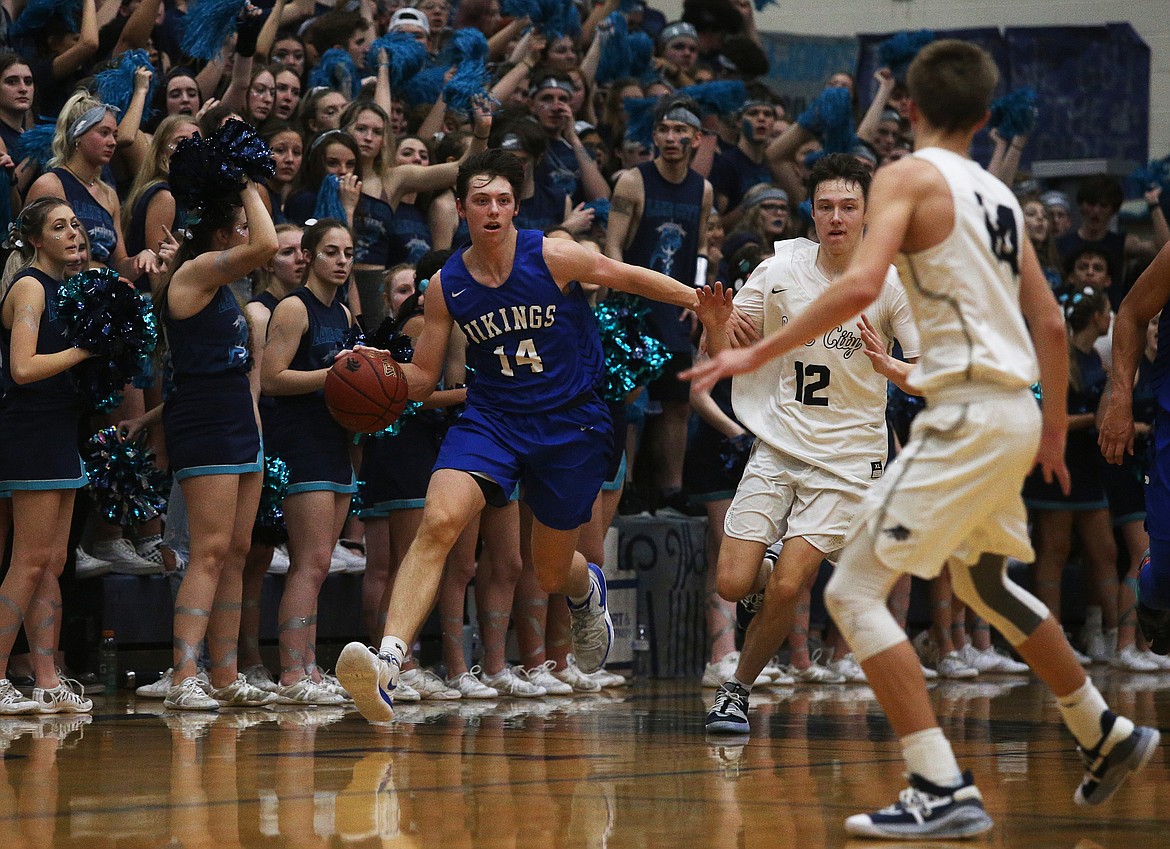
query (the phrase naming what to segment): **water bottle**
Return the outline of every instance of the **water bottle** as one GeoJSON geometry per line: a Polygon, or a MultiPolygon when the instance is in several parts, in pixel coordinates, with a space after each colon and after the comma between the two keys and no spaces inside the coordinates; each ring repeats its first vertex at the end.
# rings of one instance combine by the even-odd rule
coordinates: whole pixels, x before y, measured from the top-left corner
{"type": "Polygon", "coordinates": [[[635,631],[635,636],[633,642],[633,673],[636,678],[644,679],[649,677],[651,672],[650,639],[647,625],[638,622],[635,631]]]}
{"type": "Polygon", "coordinates": [[[99,668],[99,676],[107,694],[112,695],[117,691],[118,677],[118,666],[117,647],[114,630],[103,630],[98,654],[99,668]]]}

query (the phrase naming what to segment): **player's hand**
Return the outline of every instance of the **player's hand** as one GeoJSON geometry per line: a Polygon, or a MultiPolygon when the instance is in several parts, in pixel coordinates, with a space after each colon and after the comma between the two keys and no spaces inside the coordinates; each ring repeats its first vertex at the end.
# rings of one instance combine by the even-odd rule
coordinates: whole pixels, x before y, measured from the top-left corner
{"type": "Polygon", "coordinates": [[[722,329],[732,317],[734,291],[730,288],[725,289],[721,282],[716,282],[714,286],[703,286],[696,289],[697,305],[694,312],[706,328],[713,329],[722,329]]]}
{"type": "Polygon", "coordinates": [[[1046,483],[1058,483],[1063,494],[1067,496],[1070,492],[1071,484],[1070,474],[1066,465],[1064,456],[1067,430],[1063,429],[1058,430],[1044,427],[1042,431],[1040,443],[1033,468],[1039,468],[1046,483]]]}
{"type": "Polygon", "coordinates": [[[857,324],[864,345],[863,352],[869,359],[875,372],[889,379],[894,379],[896,372],[896,365],[899,361],[887,353],[883,341],[864,312],[857,324]]]}
{"type": "Polygon", "coordinates": [[[1111,394],[1099,425],[1098,444],[1105,459],[1108,463],[1119,465],[1124,461],[1125,455],[1133,455],[1135,428],[1132,413],[1132,408],[1125,404],[1117,402],[1111,394]]]}
{"type": "Polygon", "coordinates": [[[761,337],[750,317],[737,306],[733,306],[731,318],[726,327],[730,341],[734,347],[746,347],[758,341],[761,337]]]}
{"type": "Polygon", "coordinates": [[[691,381],[693,391],[708,392],[723,378],[752,371],[761,364],[757,360],[757,344],[749,347],[725,350],[716,356],[681,373],[678,378],[685,381],[691,381]]]}

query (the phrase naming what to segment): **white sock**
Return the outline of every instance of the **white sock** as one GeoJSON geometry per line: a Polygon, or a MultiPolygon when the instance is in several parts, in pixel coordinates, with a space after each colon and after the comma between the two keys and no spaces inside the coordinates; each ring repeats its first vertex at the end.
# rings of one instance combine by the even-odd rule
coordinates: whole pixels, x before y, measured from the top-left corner
{"type": "Polygon", "coordinates": [[[958,787],[962,782],[962,776],[948,740],[939,727],[933,727],[901,738],[903,755],[909,771],[941,787],[958,787]]]}
{"type": "MultiPolygon", "coordinates": [[[[1077,690],[1067,696],[1057,700],[1058,708],[1066,725],[1083,749],[1094,749],[1101,740],[1105,730],[1102,726],[1102,718],[1108,711],[1108,706],[1100,693],[1090,679],[1086,679],[1085,683],[1077,690]]],[[[1125,730],[1127,724],[1132,731],[1132,723],[1123,717],[1116,717],[1115,726],[1120,730],[1125,730]]]]}
{"type": "Polygon", "coordinates": [[[398,662],[400,667],[402,666],[408,653],[408,645],[402,640],[393,636],[387,636],[382,639],[379,649],[379,654],[388,654],[395,658],[398,662]]]}
{"type": "Polygon", "coordinates": [[[753,684],[751,683],[745,683],[739,679],[737,674],[737,676],[733,677],[732,682],[743,688],[743,689],[749,693],[751,692],[753,684]]]}

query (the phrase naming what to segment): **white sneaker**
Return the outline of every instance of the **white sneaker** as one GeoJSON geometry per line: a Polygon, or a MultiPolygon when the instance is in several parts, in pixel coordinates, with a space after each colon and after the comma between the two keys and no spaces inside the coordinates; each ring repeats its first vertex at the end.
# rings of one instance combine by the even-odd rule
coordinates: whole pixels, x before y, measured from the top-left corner
{"type": "MultiPolygon", "coordinates": [[[[564,667],[549,671],[549,676],[560,683],[569,687],[571,692],[595,693],[600,691],[604,686],[596,676],[609,675],[603,670],[599,670],[591,675],[587,675],[579,670],[570,658],[564,667]]],[[[546,661],[547,664],[553,661],[546,661]]]]}
{"type": "Polygon", "coordinates": [[[124,538],[119,538],[114,540],[100,541],[94,543],[92,553],[95,558],[109,562],[113,573],[129,575],[147,575],[160,574],[164,571],[161,562],[156,563],[139,556],[132,543],[124,538]]]}
{"type": "MultiPolygon", "coordinates": [[[[740,657],[740,651],[732,651],[718,661],[706,664],[701,683],[703,688],[718,688],[735,677],[740,657]]],[[[766,686],[772,683],[772,676],[762,672],[754,679],[753,686],[766,686]]]]}
{"type": "Polygon", "coordinates": [[[276,703],[288,705],[312,705],[335,706],[344,704],[346,699],[323,683],[314,681],[310,676],[306,675],[292,684],[280,686],[276,694],[276,703]]]}
{"type": "Polygon", "coordinates": [[[559,696],[570,695],[574,692],[574,686],[554,676],[552,669],[556,662],[547,660],[543,663],[525,671],[525,675],[530,683],[544,690],[546,694],[559,696]]]}
{"type": "Polygon", "coordinates": [[[404,703],[416,703],[422,700],[421,693],[408,684],[403,684],[400,679],[394,690],[393,697],[395,702],[404,703]]]}
{"type": "Polygon", "coordinates": [[[402,671],[399,680],[399,687],[404,683],[419,693],[421,699],[438,701],[455,700],[463,698],[459,690],[449,686],[437,675],[432,671],[419,667],[402,671]]]}
{"type": "Polygon", "coordinates": [[[1030,674],[1030,667],[1026,664],[1018,661],[1002,653],[994,647],[990,646],[983,650],[976,649],[971,643],[967,643],[959,652],[961,658],[967,665],[975,668],[982,674],[1030,674]]]}
{"type": "Polygon", "coordinates": [[[1170,656],[1156,654],[1152,650],[1148,649],[1142,653],[1146,658],[1158,666],[1161,671],[1170,670],[1170,656]]]}
{"type": "Polygon", "coordinates": [[[400,663],[392,657],[379,655],[376,650],[358,642],[351,642],[343,648],[336,665],[336,672],[342,686],[350,693],[359,712],[371,723],[387,723],[393,720],[393,704],[394,692],[400,673],[400,663]]]}
{"type": "Polygon", "coordinates": [[[32,699],[37,705],[37,712],[44,714],[71,713],[89,713],[93,707],[93,702],[82,695],[82,686],[75,680],[64,678],[59,678],[59,683],[57,687],[50,689],[35,688],[32,695],[32,699]]]}
{"type": "Polygon", "coordinates": [[[1092,658],[1076,649],[1070,642],[1070,647],[1076,660],[1083,667],[1087,667],[1093,664],[1092,658]]]}
{"type": "Polygon", "coordinates": [[[112,567],[109,562],[97,558],[84,551],[83,547],[79,546],[75,549],[75,574],[78,579],[97,577],[110,573],[112,567]]]}
{"type": "Polygon", "coordinates": [[[811,657],[810,666],[804,669],[798,669],[790,666],[790,673],[797,683],[836,684],[846,683],[846,678],[819,662],[822,653],[818,649],[811,657]]]}
{"type": "Polygon", "coordinates": [[[173,668],[168,668],[158,681],[151,684],[146,684],[138,687],[135,691],[136,696],[147,699],[165,699],[169,693],[174,684],[173,679],[173,668]]]}
{"type": "Polygon", "coordinates": [[[276,703],[278,696],[274,693],[260,689],[248,683],[246,676],[242,673],[238,673],[236,679],[225,687],[211,690],[208,695],[218,703],[220,707],[258,707],[276,703]]]}
{"type": "MultiPolygon", "coordinates": [[[[625,676],[604,668],[585,676],[598,684],[604,689],[618,688],[628,686],[629,682],[625,676]]],[[[584,676],[578,668],[577,672],[584,676]]],[[[574,670],[576,668],[575,663],[573,663],[574,670]]]]}
{"type": "Polygon", "coordinates": [[[347,562],[347,572],[354,574],[361,574],[365,572],[366,566],[366,556],[362,551],[345,544],[339,541],[338,546],[348,555],[347,562]]]}
{"type": "Polygon", "coordinates": [[[1115,655],[1109,660],[1109,666],[1122,671],[1140,673],[1161,672],[1162,666],[1153,662],[1142,652],[1137,649],[1135,645],[1131,644],[1117,651],[1115,655]]]}
{"type": "Polygon", "coordinates": [[[279,689],[279,685],[272,677],[270,672],[265,665],[259,664],[247,668],[241,671],[248,683],[252,686],[265,692],[274,693],[279,689]]]}
{"type": "Polygon", "coordinates": [[[280,545],[274,549],[272,561],[268,570],[268,574],[287,574],[290,566],[290,561],[286,545],[280,545]]]}
{"type": "Polygon", "coordinates": [[[495,674],[481,673],[481,681],[487,686],[497,691],[500,696],[511,696],[521,698],[534,698],[546,695],[544,688],[533,684],[518,672],[518,667],[505,666],[501,671],[495,674]]]}
{"type": "Polygon", "coordinates": [[[463,673],[453,678],[448,678],[445,683],[450,687],[459,691],[464,699],[490,699],[497,698],[500,694],[497,690],[484,684],[477,676],[481,670],[480,666],[475,666],[468,672],[463,673]]]}
{"type": "Polygon", "coordinates": [[[607,605],[607,592],[605,579],[600,567],[589,562],[590,591],[586,601],[578,608],[569,603],[573,651],[576,661],[583,672],[592,673],[602,666],[607,658],[612,644],[614,631],[607,605]]]}
{"type": "Polygon", "coordinates": [[[39,713],[39,702],[22,695],[7,678],[0,680],[0,715],[6,716],[39,713]]]}
{"type": "Polygon", "coordinates": [[[334,547],[331,557],[329,573],[334,574],[351,572],[360,564],[361,570],[364,571],[365,565],[365,560],[337,541],[334,547]]]}
{"type": "Polygon", "coordinates": [[[172,686],[164,700],[164,707],[173,710],[218,711],[219,703],[206,692],[205,683],[196,676],[191,676],[172,686]]]}
{"type": "Polygon", "coordinates": [[[1084,653],[1089,656],[1093,663],[1110,663],[1116,652],[1116,629],[1110,629],[1109,633],[1099,630],[1090,630],[1083,634],[1084,653]]]}
{"type": "Polygon", "coordinates": [[[957,651],[951,651],[938,659],[936,670],[941,678],[955,680],[976,678],[979,673],[977,668],[967,665],[957,651]]]}
{"type": "Polygon", "coordinates": [[[846,682],[853,683],[867,683],[867,678],[852,652],[850,652],[838,660],[832,661],[829,665],[829,669],[845,678],[846,682]]]}
{"type": "Polygon", "coordinates": [[[935,670],[920,664],[920,668],[923,675],[924,679],[928,681],[937,680],[939,676],[938,672],[935,670]]]}

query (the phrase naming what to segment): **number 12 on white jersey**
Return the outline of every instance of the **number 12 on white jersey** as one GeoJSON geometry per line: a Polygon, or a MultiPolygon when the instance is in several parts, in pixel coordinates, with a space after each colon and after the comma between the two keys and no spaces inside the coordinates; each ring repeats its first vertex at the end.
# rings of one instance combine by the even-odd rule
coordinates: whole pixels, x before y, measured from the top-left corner
{"type": "MultiPolygon", "coordinates": [[[[529,365],[533,374],[543,372],[543,364],[541,358],[536,349],[532,337],[520,341],[517,347],[515,355],[515,366],[529,365]]],[[[494,349],[493,353],[499,357],[501,374],[508,377],[514,377],[515,373],[511,362],[502,345],[494,349]]]]}

